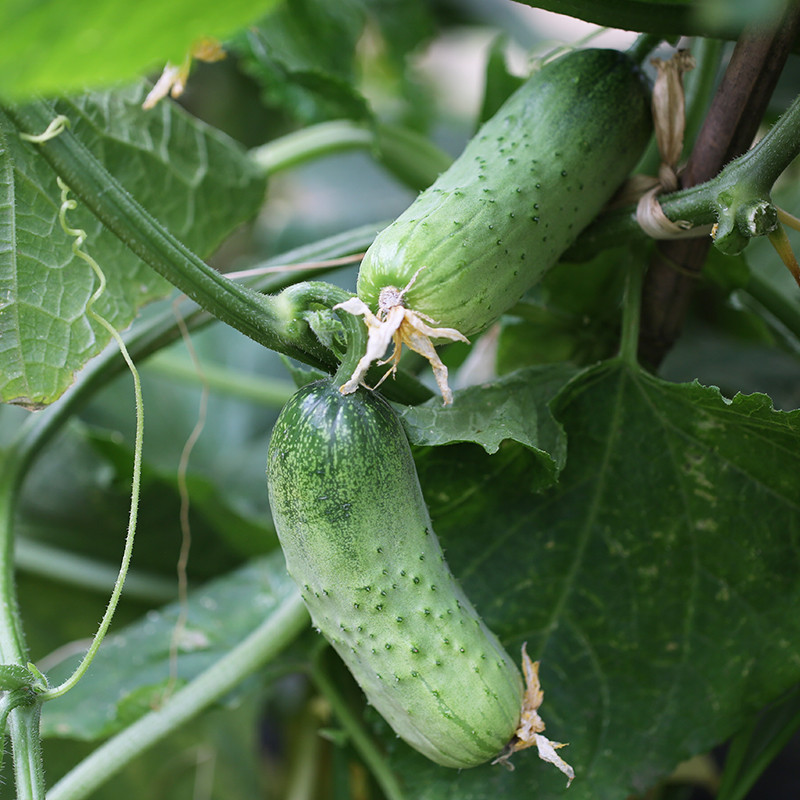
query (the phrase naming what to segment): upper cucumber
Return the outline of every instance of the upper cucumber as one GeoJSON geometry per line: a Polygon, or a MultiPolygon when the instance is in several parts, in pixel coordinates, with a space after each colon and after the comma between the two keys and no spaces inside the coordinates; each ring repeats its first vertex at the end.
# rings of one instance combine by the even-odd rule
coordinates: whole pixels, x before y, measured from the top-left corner
{"type": "Polygon", "coordinates": [[[600,212],[641,156],[651,131],[648,91],[637,66],[624,54],[614,50],[590,49],[571,52],[543,66],[485,123],[452,166],[393,223],[378,235],[361,264],[357,289],[359,297],[375,311],[381,289],[390,285],[402,290],[421,268],[412,286],[404,294],[404,305],[468,336],[483,329],[509,308],[554,264],[582,230],[600,212]]]}
{"type": "Polygon", "coordinates": [[[471,767],[497,756],[514,735],[520,718],[523,690],[519,671],[494,635],[488,630],[450,572],[430,521],[406,436],[393,410],[378,394],[362,389],[345,396],[328,380],[303,387],[283,409],[272,434],[267,467],[270,505],[289,571],[300,588],[314,622],[344,660],[374,706],[404,740],[437,763],[452,767],[471,767]]]}

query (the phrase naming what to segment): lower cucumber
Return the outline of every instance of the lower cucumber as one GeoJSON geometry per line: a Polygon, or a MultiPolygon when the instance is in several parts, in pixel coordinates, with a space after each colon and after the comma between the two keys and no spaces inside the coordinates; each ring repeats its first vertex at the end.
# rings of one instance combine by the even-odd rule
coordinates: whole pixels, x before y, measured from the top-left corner
{"type": "Polygon", "coordinates": [[[269,448],[267,474],[272,513],[290,573],[298,585],[315,625],[332,644],[365,692],[367,698],[401,738],[436,763],[455,768],[473,767],[499,756],[519,728],[524,686],[517,667],[475,610],[450,571],[431,524],[407,439],[394,410],[378,395],[363,388],[345,396],[328,380],[304,386],[285,406],[275,426],[269,448]]]}

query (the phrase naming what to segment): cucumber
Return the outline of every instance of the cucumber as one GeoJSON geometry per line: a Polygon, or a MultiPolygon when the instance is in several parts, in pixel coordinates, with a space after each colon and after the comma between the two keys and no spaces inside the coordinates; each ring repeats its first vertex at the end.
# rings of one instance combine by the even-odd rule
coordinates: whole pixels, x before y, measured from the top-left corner
{"type": "Polygon", "coordinates": [[[515,92],[471,140],[459,158],[390,225],[379,234],[365,255],[358,274],[357,295],[374,311],[378,310],[381,291],[390,286],[404,291],[403,302],[409,309],[468,336],[484,329],[515,303],[559,258],[587,224],[597,216],[640,158],[651,132],[648,90],[636,64],[620,51],[604,49],[575,50],[545,65],[515,92]]]}
{"type": "Polygon", "coordinates": [[[403,740],[438,764],[458,768],[472,767],[499,756],[516,734],[523,708],[523,683],[519,671],[493,633],[485,625],[448,568],[425,505],[407,438],[393,409],[376,393],[362,389],[345,396],[327,379],[302,388],[284,407],[274,428],[269,449],[267,470],[269,501],[288,570],[299,587],[313,621],[343,659],[373,705],[403,740]]]}
{"type": "Polygon", "coordinates": [[[485,329],[520,299],[558,259],[605,206],[639,159],[651,134],[649,92],[638,67],[627,55],[613,49],[576,50],[546,64],[517,90],[471,140],[459,158],[390,225],[379,233],[362,260],[357,281],[357,297],[340,307],[351,313],[364,315],[371,336],[367,352],[341,391],[352,392],[362,381],[372,361],[380,359],[391,341],[395,346],[388,375],[396,370],[402,343],[429,359],[446,405],[452,399],[445,368],[433,350],[433,342],[462,339],[485,329]]]}

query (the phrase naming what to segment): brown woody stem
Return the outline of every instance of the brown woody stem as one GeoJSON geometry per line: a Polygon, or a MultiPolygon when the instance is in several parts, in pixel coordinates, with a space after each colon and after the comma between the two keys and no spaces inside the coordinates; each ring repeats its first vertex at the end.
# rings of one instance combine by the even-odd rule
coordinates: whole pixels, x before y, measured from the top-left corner
{"type": "MultiPolygon", "coordinates": [[[[793,3],[781,23],[774,28],[745,30],[735,47],[728,67],[709,110],[681,179],[682,188],[693,186],[713,178],[727,163],[747,150],[753,140],[800,26],[800,5],[793,3]]],[[[645,366],[656,369],[679,336],[691,297],[694,283],[704,264],[712,241],[707,238],[658,242],[643,286],[639,357],[645,366]]]]}

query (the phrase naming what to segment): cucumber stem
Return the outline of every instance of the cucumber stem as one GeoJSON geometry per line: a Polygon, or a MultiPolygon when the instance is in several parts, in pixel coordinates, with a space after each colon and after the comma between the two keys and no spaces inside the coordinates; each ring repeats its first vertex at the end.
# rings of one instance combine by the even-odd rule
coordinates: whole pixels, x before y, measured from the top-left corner
{"type": "Polygon", "coordinates": [[[3,664],[15,664],[24,666],[27,661],[27,653],[14,591],[14,577],[13,527],[16,499],[20,483],[20,470],[23,462],[14,446],[4,452],[0,474],[0,659],[3,664]]]}
{"type": "MultiPolygon", "coordinates": [[[[82,589],[106,594],[112,590],[119,571],[107,563],[35,540],[35,531],[30,531],[31,535],[18,536],[15,543],[15,562],[18,570],[43,577],[47,580],[82,589]]],[[[173,601],[176,595],[174,580],[154,573],[129,571],[122,595],[127,598],[136,598],[151,605],[173,601]]]]}
{"type": "Polygon", "coordinates": [[[313,703],[309,703],[303,712],[300,721],[300,729],[295,735],[292,748],[293,754],[288,778],[284,796],[285,800],[313,800],[319,790],[319,765],[322,739],[320,735],[319,726],[320,720],[313,703]]]}
{"type": "Polygon", "coordinates": [[[639,35],[626,52],[629,57],[637,64],[642,65],[650,55],[664,40],[662,36],[655,34],[644,33],[639,35]]]}
{"type": "MultiPolygon", "coordinates": [[[[287,288],[279,295],[279,299],[287,304],[291,318],[298,321],[305,312],[318,308],[331,310],[338,304],[344,302],[353,297],[351,293],[330,284],[322,282],[302,282],[287,288]]],[[[367,333],[362,321],[345,312],[338,312],[337,316],[344,328],[346,339],[346,346],[341,356],[341,362],[333,380],[343,383],[352,372],[366,348],[367,333]]]]}
{"type": "Polygon", "coordinates": [[[323,156],[346,150],[368,148],[373,146],[374,138],[367,128],[350,120],[334,120],[313,125],[272,140],[249,151],[250,157],[265,175],[269,176],[323,156]]]}
{"type": "MultiPolygon", "coordinates": [[[[280,409],[296,390],[295,384],[286,379],[257,377],[204,359],[202,363],[203,375],[208,386],[211,390],[220,394],[257,403],[267,408],[280,409]]],[[[202,383],[196,369],[190,360],[172,351],[160,352],[147,361],[144,372],[163,376],[171,380],[180,381],[193,386],[198,386],[202,383]]]]}
{"type": "Polygon", "coordinates": [[[743,727],[732,739],[725,763],[716,797],[720,800],[743,800],[764,771],[782,750],[800,727],[800,705],[797,691],[793,690],[781,700],[764,710],[754,719],[743,727]]]}
{"type": "Polygon", "coordinates": [[[684,153],[689,153],[701,127],[714,91],[725,49],[725,43],[718,39],[695,38],[692,42],[690,49],[696,63],[695,69],[687,73],[684,79],[686,118],[684,137],[684,153]]]}
{"type": "MultiPolygon", "coordinates": [[[[206,264],[144,209],[68,129],[36,147],[62,179],[99,220],[145,262],[185,294],[218,318],[265,346],[318,368],[331,369],[336,366],[332,355],[312,336],[292,338],[288,330],[290,321],[284,317],[275,299],[233,282],[206,264]]],[[[22,107],[9,107],[4,110],[23,134],[45,129],[55,115],[50,103],[40,100],[22,107]]]]}
{"type": "Polygon", "coordinates": [[[12,711],[8,720],[9,733],[13,744],[13,755],[16,795],[16,800],[45,800],[45,785],[40,732],[39,732],[41,709],[41,704],[36,700],[29,705],[19,706],[12,711]]]}
{"type": "MultiPolygon", "coordinates": [[[[780,119],[753,148],[729,164],[715,177],[703,183],[659,197],[660,204],[667,217],[672,221],[689,220],[695,227],[727,220],[740,231],[737,216],[743,209],[761,201],[770,201],[770,194],[773,184],[800,152],[800,98],[798,96],[780,119]]],[[[618,245],[621,239],[635,240],[646,238],[636,219],[635,208],[630,206],[601,216],[581,234],[576,243],[565,255],[565,260],[584,260],[598,251],[618,245]]]]}
{"type": "MultiPolygon", "coordinates": [[[[27,650],[17,604],[13,570],[13,526],[15,502],[25,461],[13,446],[5,452],[0,469],[0,658],[3,664],[26,665],[27,650]]],[[[41,760],[41,742],[38,725],[40,706],[37,700],[32,705],[14,707],[7,715],[0,736],[4,736],[7,727],[12,746],[18,800],[44,800],[45,795],[43,766],[41,760]]]]}
{"type": "Polygon", "coordinates": [[[249,155],[262,171],[269,176],[320,157],[344,151],[360,149],[367,150],[389,171],[410,188],[420,191],[433,183],[440,173],[447,170],[453,159],[424,136],[408,128],[375,121],[367,125],[348,120],[335,120],[317,124],[288,134],[251,150],[249,155]]]}
{"type": "Polygon", "coordinates": [[[800,305],[758,272],[751,272],[748,282],[741,291],[745,292],[751,297],[800,341],[800,305]]]}

